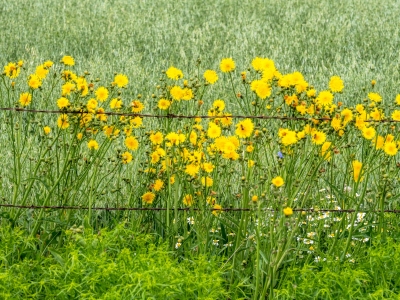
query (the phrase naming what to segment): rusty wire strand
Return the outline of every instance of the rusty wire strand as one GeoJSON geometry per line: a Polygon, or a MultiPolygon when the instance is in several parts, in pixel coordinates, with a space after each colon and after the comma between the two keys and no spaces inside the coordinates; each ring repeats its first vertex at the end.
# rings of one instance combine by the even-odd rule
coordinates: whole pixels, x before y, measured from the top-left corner
{"type": "MultiPolygon", "coordinates": [[[[109,115],[137,117],[162,118],[192,119],[196,118],[207,119],[220,119],[224,118],[247,119],[245,118],[254,119],[262,119],[285,120],[291,120],[314,121],[330,121],[333,119],[324,117],[320,118],[292,117],[282,116],[251,115],[249,116],[241,115],[229,115],[217,116],[195,115],[178,115],[174,114],[160,115],[145,114],[135,113],[111,112],[100,112],[78,111],[56,110],[45,110],[27,109],[16,107],[2,107],[0,111],[12,111],[19,112],[36,113],[59,114],[79,114],[83,115],[87,114],[104,115],[109,115]]],[[[364,120],[364,122],[394,123],[399,122],[399,121],[387,119],[381,120],[364,120]]]]}
{"type": "MultiPolygon", "coordinates": [[[[43,209],[66,210],[89,210],[89,207],[77,206],[49,206],[27,205],[1,204],[0,203],[0,207],[11,208],[34,209],[43,209]]],[[[152,207],[92,207],[91,210],[119,211],[168,211],[166,210],[174,211],[176,208],[152,207]]],[[[346,213],[351,213],[355,212],[366,213],[381,213],[381,210],[365,210],[343,209],[340,210],[336,209],[325,209],[303,208],[294,208],[293,211],[296,212],[323,212],[346,213]]],[[[207,211],[224,211],[228,212],[231,211],[235,212],[244,211],[258,211],[257,209],[247,208],[211,208],[207,211]]],[[[188,207],[186,208],[178,208],[175,210],[182,211],[205,211],[198,208],[192,208],[188,207]]],[[[400,209],[394,209],[392,210],[383,210],[383,212],[388,213],[400,214],[400,209]]],[[[269,211],[274,212],[274,209],[266,208],[261,211],[269,211]]]]}

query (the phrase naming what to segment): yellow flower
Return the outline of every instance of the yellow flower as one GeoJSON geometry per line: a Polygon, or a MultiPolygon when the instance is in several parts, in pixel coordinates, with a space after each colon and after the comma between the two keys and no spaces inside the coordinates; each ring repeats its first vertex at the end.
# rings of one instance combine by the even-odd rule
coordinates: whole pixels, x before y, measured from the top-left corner
{"type": "Polygon", "coordinates": [[[191,100],[193,98],[193,94],[192,90],[188,88],[184,88],[182,91],[182,95],[181,99],[184,100],[191,100]]]}
{"type": "Polygon", "coordinates": [[[64,65],[73,66],[75,63],[74,58],[70,56],[64,56],[61,60],[61,61],[64,65]]]}
{"type": "Polygon", "coordinates": [[[97,118],[101,121],[107,121],[107,115],[105,113],[104,108],[99,108],[97,109],[96,118],[97,118]]]}
{"type": "Polygon", "coordinates": [[[325,160],[328,160],[329,161],[331,157],[331,152],[329,151],[328,153],[328,151],[331,147],[332,142],[324,142],[321,148],[321,156],[323,156],[325,160]]]}
{"type": "Polygon", "coordinates": [[[343,80],[338,76],[332,76],[329,83],[329,87],[332,92],[340,92],[342,91],[344,87],[343,80]]]}
{"type": "Polygon", "coordinates": [[[258,196],[257,195],[253,195],[251,199],[253,203],[254,202],[257,202],[258,200],[258,196]]]}
{"type": "Polygon", "coordinates": [[[83,134],[82,133],[78,133],[77,135],[77,139],[80,140],[83,138],[83,134]]]}
{"type": "Polygon", "coordinates": [[[208,177],[204,177],[204,175],[201,179],[201,182],[203,186],[207,187],[211,187],[213,184],[213,180],[212,178],[207,176],[208,177]]]}
{"type": "Polygon", "coordinates": [[[398,121],[400,121],[400,110],[395,110],[392,114],[392,116],[391,114],[393,120],[398,121]]]}
{"type": "Polygon", "coordinates": [[[150,135],[150,140],[152,143],[156,145],[160,145],[163,141],[163,134],[161,132],[157,132],[155,133],[150,135]]]}
{"type": "Polygon", "coordinates": [[[198,174],[200,170],[200,166],[196,164],[192,164],[194,163],[187,165],[185,169],[185,173],[193,177],[197,174],[198,174]]]}
{"type": "Polygon", "coordinates": [[[95,93],[97,100],[101,101],[102,102],[106,101],[109,95],[109,92],[107,88],[103,87],[99,87],[95,92],[95,93]]]}
{"type": "Polygon", "coordinates": [[[160,156],[158,152],[156,151],[155,151],[151,153],[150,156],[151,160],[151,164],[155,164],[155,163],[159,162],[160,158],[160,156]]]}
{"type": "Polygon", "coordinates": [[[26,92],[27,93],[22,93],[20,96],[19,101],[22,106],[27,106],[31,103],[32,97],[32,95],[31,94],[26,92]]]}
{"type": "Polygon", "coordinates": [[[288,146],[297,143],[298,139],[296,131],[292,131],[287,129],[280,128],[278,134],[278,135],[281,139],[281,143],[286,146],[288,146]]]}
{"type": "Polygon", "coordinates": [[[183,199],[183,204],[187,206],[192,206],[192,205],[194,202],[193,196],[189,194],[188,194],[184,196],[183,199]]]}
{"type": "Polygon", "coordinates": [[[136,138],[132,136],[128,136],[125,140],[125,142],[124,142],[126,147],[131,150],[137,150],[139,146],[139,143],[136,138]]]}
{"type": "Polygon", "coordinates": [[[251,168],[255,165],[255,161],[250,159],[249,161],[248,159],[248,167],[251,168]]]}
{"type": "Polygon", "coordinates": [[[311,98],[315,97],[316,93],[316,90],[315,89],[311,89],[306,92],[307,96],[307,97],[311,98]]]}
{"type": "Polygon", "coordinates": [[[86,105],[88,109],[90,112],[94,112],[94,111],[96,108],[98,104],[98,102],[93,98],[91,99],[89,99],[86,105]]]}
{"type": "Polygon", "coordinates": [[[205,172],[210,173],[212,172],[215,166],[211,163],[207,163],[207,162],[203,164],[202,167],[205,172]]]}
{"type": "Polygon", "coordinates": [[[341,116],[343,117],[343,124],[344,126],[353,119],[353,114],[351,110],[347,108],[346,108],[341,112],[341,116]]]}
{"type": "Polygon", "coordinates": [[[69,127],[68,116],[65,114],[61,114],[58,119],[57,122],[58,127],[62,129],[65,129],[69,127]]]}
{"type": "Polygon", "coordinates": [[[279,187],[283,186],[284,185],[284,181],[282,177],[280,176],[276,176],[278,177],[273,178],[271,182],[274,186],[279,187]]]}
{"type": "Polygon", "coordinates": [[[222,211],[222,206],[218,204],[214,204],[213,207],[213,209],[212,214],[216,216],[218,216],[222,211]]]}
{"type": "Polygon", "coordinates": [[[133,100],[131,103],[132,108],[132,112],[136,113],[140,113],[144,108],[144,104],[141,101],[137,100],[133,100]]]}
{"type": "Polygon", "coordinates": [[[51,128],[49,126],[45,126],[43,129],[45,134],[47,135],[51,132],[51,128]]]}
{"type": "Polygon", "coordinates": [[[252,123],[251,119],[245,119],[237,124],[236,127],[235,134],[240,138],[245,138],[250,137],[252,133],[254,128],[254,124],[252,123]]]}
{"type": "Polygon", "coordinates": [[[142,195],[142,199],[144,203],[148,204],[152,204],[155,198],[155,194],[151,192],[146,192],[146,193],[142,195]]]}
{"type": "Polygon", "coordinates": [[[395,103],[398,105],[400,105],[400,94],[398,94],[395,99],[395,103]]]}
{"type": "Polygon", "coordinates": [[[89,141],[87,145],[90,150],[97,150],[99,147],[98,143],[97,142],[97,141],[92,139],[92,140],[89,141]]]}
{"type": "Polygon", "coordinates": [[[254,146],[252,145],[250,145],[246,147],[246,152],[250,152],[249,153],[253,152],[254,148],[254,146]]]}
{"type": "Polygon", "coordinates": [[[391,156],[393,156],[397,154],[398,150],[397,146],[395,142],[386,142],[384,145],[384,149],[385,153],[391,156]]]}
{"type": "Polygon", "coordinates": [[[37,75],[33,74],[29,76],[28,82],[28,86],[33,89],[37,89],[38,88],[42,85],[42,83],[40,79],[37,75]]]}
{"type": "Polygon", "coordinates": [[[115,84],[120,88],[126,87],[129,82],[128,77],[125,75],[121,74],[117,74],[114,78],[114,84],[115,84]]]}
{"type": "Polygon", "coordinates": [[[217,99],[219,100],[215,100],[213,103],[213,108],[219,111],[220,112],[222,112],[224,110],[225,106],[225,102],[223,100],[217,99]]]}
{"type": "Polygon", "coordinates": [[[362,129],[362,133],[363,137],[369,140],[370,140],[375,137],[376,133],[375,129],[372,127],[365,127],[362,129]]]}
{"type": "Polygon", "coordinates": [[[121,155],[122,161],[123,164],[127,164],[131,162],[133,157],[131,153],[126,151],[127,152],[125,152],[121,155]]]}
{"type": "Polygon", "coordinates": [[[207,70],[205,71],[203,76],[207,83],[212,84],[213,84],[218,80],[218,76],[216,72],[213,70],[207,70]]]}
{"type": "Polygon", "coordinates": [[[355,159],[352,163],[353,168],[353,172],[354,180],[355,181],[357,182],[362,180],[362,177],[360,180],[360,174],[362,167],[362,163],[356,160],[355,159]]]}
{"type": "Polygon", "coordinates": [[[265,58],[255,57],[252,61],[252,67],[257,71],[271,71],[268,73],[274,73],[276,69],[274,63],[271,59],[265,58]]]}
{"type": "Polygon", "coordinates": [[[221,123],[223,127],[228,127],[233,124],[232,123],[233,120],[231,116],[230,118],[231,114],[227,114],[226,112],[222,118],[218,118],[221,123]]]}
{"type": "Polygon", "coordinates": [[[382,101],[382,97],[377,93],[373,92],[370,92],[368,95],[368,97],[371,101],[376,102],[380,102],[382,101]]]}
{"type": "Polygon", "coordinates": [[[164,110],[168,109],[170,107],[171,103],[169,100],[165,99],[160,99],[158,103],[158,108],[164,110]]]}
{"type": "Polygon", "coordinates": [[[160,191],[163,187],[164,186],[164,182],[162,180],[158,179],[157,179],[153,185],[153,189],[156,191],[160,191]]]}
{"type": "Polygon", "coordinates": [[[320,145],[324,143],[326,139],[326,134],[323,132],[319,131],[315,131],[311,134],[313,134],[312,138],[312,142],[317,145],[320,145]]]}
{"type": "Polygon", "coordinates": [[[185,135],[183,134],[178,134],[174,132],[171,132],[167,134],[165,138],[167,140],[172,144],[170,145],[178,145],[183,142],[185,141],[185,135]]]}
{"type": "Polygon", "coordinates": [[[225,58],[221,60],[220,64],[220,68],[223,73],[224,71],[224,73],[233,71],[235,68],[235,63],[232,58],[225,58]]]}
{"type": "Polygon", "coordinates": [[[110,108],[113,109],[120,109],[122,106],[122,100],[117,98],[115,98],[111,100],[109,106],[110,104],[110,108]]]}
{"type": "Polygon", "coordinates": [[[12,63],[10,62],[9,64],[4,67],[4,72],[6,76],[11,78],[13,79],[18,77],[20,73],[20,66],[16,65],[18,64],[12,63]]]}
{"type": "Polygon", "coordinates": [[[171,79],[176,80],[183,78],[183,74],[181,70],[176,68],[172,66],[166,71],[166,73],[167,77],[171,79]]]}
{"type": "Polygon", "coordinates": [[[316,99],[318,105],[319,104],[325,106],[330,106],[333,102],[333,96],[331,92],[329,91],[321,91],[316,99]]]}
{"type": "Polygon", "coordinates": [[[66,82],[63,86],[62,84],[62,94],[63,96],[70,95],[71,92],[75,90],[75,84],[74,84],[70,82],[66,82]]]}
{"type": "Polygon", "coordinates": [[[41,80],[45,79],[47,75],[49,72],[49,71],[44,65],[40,65],[36,68],[35,75],[41,80]]]}
{"type": "Polygon", "coordinates": [[[220,136],[221,134],[221,128],[213,122],[209,122],[209,124],[207,132],[207,136],[214,139],[220,136]]]}
{"type": "Polygon", "coordinates": [[[385,140],[383,136],[378,135],[376,139],[375,138],[372,140],[372,144],[374,144],[376,150],[383,149],[384,147],[385,140]]]}
{"type": "Polygon", "coordinates": [[[53,66],[53,62],[49,60],[45,62],[44,62],[43,66],[47,68],[51,68],[53,66]]]}
{"type": "Polygon", "coordinates": [[[287,207],[283,209],[283,212],[286,217],[288,217],[292,215],[293,213],[293,212],[292,208],[288,207],[287,207]]]}
{"type": "Polygon", "coordinates": [[[175,86],[171,88],[170,93],[173,99],[178,101],[182,100],[182,99],[184,95],[184,91],[181,87],[177,86],[175,86]]]}
{"type": "Polygon", "coordinates": [[[70,105],[68,104],[70,104],[68,99],[64,97],[62,97],[58,99],[57,102],[57,106],[61,109],[65,108],[66,107],[70,105]]]}

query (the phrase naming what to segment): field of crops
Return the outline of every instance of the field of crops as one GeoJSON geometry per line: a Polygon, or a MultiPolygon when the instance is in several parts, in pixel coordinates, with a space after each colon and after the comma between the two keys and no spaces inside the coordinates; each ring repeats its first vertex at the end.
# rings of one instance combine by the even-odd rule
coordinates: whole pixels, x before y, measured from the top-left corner
{"type": "Polygon", "coordinates": [[[400,14],[398,1],[273,1],[140,1],[110,0],[99,3],[92,1],[0,1],[0,68],[0,144],[0,299],[398,299],[400,295],[400,271],[396,267],[400,262],[400,153],[400,36],[397,24],[400,14]]]}

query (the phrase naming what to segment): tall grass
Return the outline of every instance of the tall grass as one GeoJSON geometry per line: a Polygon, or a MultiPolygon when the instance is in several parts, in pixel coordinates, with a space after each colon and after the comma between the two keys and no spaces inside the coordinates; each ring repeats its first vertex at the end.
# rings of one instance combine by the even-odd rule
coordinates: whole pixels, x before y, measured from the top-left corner
{"type": "MultiPolygon", "coordinates": [[[[124,226],[134,233],[156,234],[182,262],[183,269],[188,259],[207,256],[221,261],[220,272],[232,298],[303,297],[312,288],[308,284],[311,277],[308,266],[320,270],[321,289],[326,289],[326,283],[341,274],[374,283],[371,288],[343,286],[336,288],[346,290],[341,296],[375,294],[389,295],[396,273],[384,284],[371,274],[339,268],[325,276],[324,262],[340,262],[352,270],[355,263],[365,263],[363,258],[372,244],[390,248],[392,239],[397,240],[398,217],[384,214],[384,209],[397,209],[399,204],[399,187],[398,144],[393,143],[397,153],[390,154],[384,145],[399,141],[399,125],[375,122],[360,126],[353,122],[347,126],[340,116],[347,106],[361,119],[362,113],[354,106],[361,103],[371,119],[376,106],[390,119],[396,107],[399,56],[393,49],[398,49],[397,28],[394,24],[400,13],[394,2],[335,1],[195,2],[144,2],[107,1],[96,5],[83,1],[47,1],[36,2],[5,2],[0,9],[0,30],[6,34],[0,45],[0,60],[4,65],[11,61],[24,60],[24,69],[15,81],[2,74],[0,101],[2,107],[21,106],[20,94],[29,91],[33,96],[29,108],[56,109],[61,87],[65,82],[78,82],[66,78],[65,67],[85,77],[90,87],[88,96],[81,97],[80,92],[64,93],[70,103],[64,112],[81,111],[94,115],[85,121],[80,114],[68,115],[68,128],[61,128],[56,116],[18,112],[2,112],[1,159],[1,195],[6,203],[41,205],[79,205],[90,207],[88,211],[1,209],[4,235],[24,227],[32,242],[21,245],[23,255],[9,260],[7,249],[2,263],[6,272],[14,272],[13,266],[26,263],[25,257],[42,258],[49,264],[66,260],[69,255],[71,232],[99,230],[124,226]],[[192,115],[218,114],[216,99],[223,99],[228,113],[302,117],[296,107],[302,101],[308,106],[321,104],[321,117],[340,118],[342,129],[336,129],[328,122],[313,122],[314,113],[307,113],[308,121],[253,120],[250,125],[237,120],[225,127],[211,120],[143,119],[143,125],[136,126],[135,120],[111,115],[105,121],[88,108],[88,99],[94,97],[105,110],[130,113],[132,98],[146,105],[144,112],[160,115],[170,113],[192,115]],[[251,82],[260,78],[265,70],[256,72],[250,64],[254,56],[271,57],[282,74],[300,71],[310,85],[300,93],[294,83],[284,87],[277,72],[267,81],[273,87],[267,100],[251,90],[251,82]],[[334,93],[336,106],[325,106],[307,90],[328,90],[329,77],[339,75],[345,82],[344,93],[334,93]],[[40,89],[26,87],[27,77],[47,59],[56,61],[40,89]],[[94,206],[165,207],[167,211],[112,212],[91,210],[94,206]],[[189,89],[193,94],[190,101],[174,99],[172,86],[189,89]],[[164,71],[173,65],[182,69],[186,81],[169,79],[164,71]],[[222,135],[236,137],[217,146],[210,129],[218,125],[222,135]],[[221,58],[234,57],[236,69],[229,72],[219,71],[221,58]],[[129,76],[128,88],[118,88],[111,83],[120,72],[129,76]],[[217,70],[219,78],[215,85],[206,83],[202,73],[207,69],[217,70]],[[354,209],[352,214],[318,212],[319,208],[354,209]],[[73,55],[77,66],[62,66],[58,61],[65,55],[73,55]],[[105,103],[95,92],[102,85],[111,93],[105,103]],[[157,108],[158,100],[172,100],[172,106],[166,111],[157,108]],[[313,207],[314,213],[292,213],[291,208],[313,207]],[[165,140],[158,146],[150,138],[159,130],[165,140]],[[120,97],[124,105],[121,109],[110,106],[110,99],[120,97]],[[172,132],[186,140],[176,144],[166,137],[172,132]],[[136,136],[139,148],[128,145],[128,135],[136,136]],[[239,212],[220,212],[221,207],[251,210],[239,212]],[[318,139],[326,134],[328,143],[323,151],[318,139]],[[294,285],[289,284],[300,272],[305,279],[294,285]],[[284,136],[295,132],[295,142],[284,142],[284,136]],[[382,102],[371,99],[371,92],[380,93],[382,102]],[[364,128],[376,128],[376,134],[371,138],[364,128]],[[158,151],[161,160],[152,162],[152,154],[158,151]],[[208,176],[213,180],[208,187],[201,179],[208,176]],[[299,103],[292,104],[287,98],[294,94],[299,103]],[[209,173],[204,166],[207,161],[215,168],[209,173]],[[121,132],[108,132],[106,126],[114,126],[121,132]],[[191,164],[200,169],[191,173],[187,168],[191,164]],[[155,195],[155,199],[146,198],[146,192],[155,195]],[[182,207],[190,207],[184,213],[177,210],[182,207]],[[197,141],[192,141],[192,132],[197,134],[197,141]],[[379,134],[383,144],[377,147],[379,134]],[[164,185],[156,189],[158,179],[164,185]],[[237,133],[240,128],[250,135],[237,133]],[[133,161],[124,161],[131,154],[133,161]],[[43,131],[49,125],[51,132],[43,131]]],[[[91,253],[90,260],[98,255],[97,249],[82,249],[91,253]]],[[[315,290],[314,297],[328,296],[315,290]]],[[[29,289],[37,291],[39,287],[30,285],[29,289]]],[[[97,237],[89,235],[90,244],[97,237]]]]}

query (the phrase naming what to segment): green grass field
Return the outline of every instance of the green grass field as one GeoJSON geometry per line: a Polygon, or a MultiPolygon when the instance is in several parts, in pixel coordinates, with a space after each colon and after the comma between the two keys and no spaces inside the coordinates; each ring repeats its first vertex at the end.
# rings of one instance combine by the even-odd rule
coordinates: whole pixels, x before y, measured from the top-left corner
{"type": "Polygon", "coordinates": [[[0,106],[64,111],[69,117],[25,112],[1,111],[0,160],[0,204],[50,206],[83,206],[82,210],[6,208],[0,207],[0,298],[11,299],[400,299],[399,245],[399,216],[383,210],[400,210],[400,125],[391,121],[400,121],[400,37],[398,24],[400,9],[398,1],[312,0],[266,1],[143,1],[110,0],[101,2],[72,0],[12,1],[0,0],[0,106]],[[145,109],[132,112],[158,115],[175,114],[220,116],[224,114],[303,118],[307,120],[264,120],[220,119],[121,118],[113,114],[104,119],[97,109],[130,114],[133,98],[145,109]],[[37,67],[49,60],[54,63],[40,80],[41,87],[35,87],[30,74],[39,74],[37,67]],[[92,207],[116,207],[163,208],[167,211],[123,211],[97,210],[92,207]],[[13,79],[3,66],[23,60],[20,76],[13,79]],[[270,58],[276,65],[257,70],[254,57],[270,58]],[[219,74],[217,83],[207,83],[202,73],[209,68],[219,74]],[[235,70],[224,70],[219,66],[223,58],[232,58],[236,64],[235,70]],[[331,76],[339,76],[344,82],[344,92],[330,84],[331,76]],[[117,87],[116,74],[124,74],[130,79],[127,87],[117,87]],[[183,79],[174,80],[169,74],[171,65],[183,71],[183,79]],[[73,56],[76,65],[61,64],[61,58],[73,56]],[[350,209],[350,213],[327,212],[322,209],[350,209]],[[159,105],[162,98],[172,106],[164,110],[159,105]],[[164,138],[158,143],[153,141],[156,131],[164,138]],[[314,208],[313,212],[292,212],[301,208],[314,208]],[[99,92],[106,87],[109,95],[103,99],[99,92]],[[184,94],[175,95],[174,88],[188,92],[184,94]],[[218,108],[217,99],[222,99],[225,108],[218,108]],[[21,101],[23,92],[33,97],[21,101]],[[240,210],[220,212],[221,208],[240,210]],[[270,94],[263,96],[261,86],[270,94]]]}

